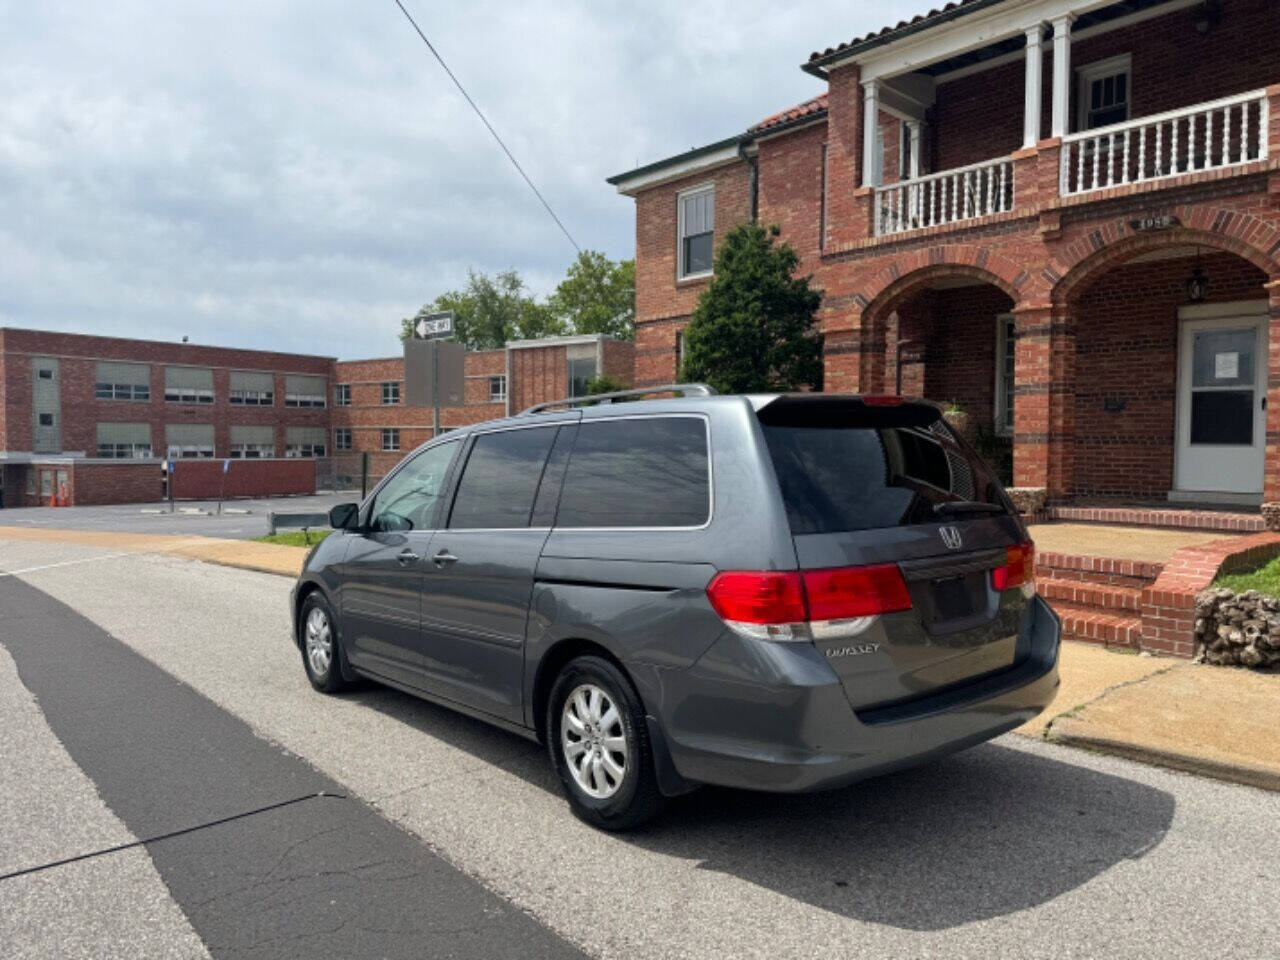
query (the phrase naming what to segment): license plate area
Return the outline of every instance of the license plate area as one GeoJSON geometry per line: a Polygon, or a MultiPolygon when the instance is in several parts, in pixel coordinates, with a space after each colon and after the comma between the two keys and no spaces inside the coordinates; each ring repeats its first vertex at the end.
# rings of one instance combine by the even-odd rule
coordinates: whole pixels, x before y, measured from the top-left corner
{"type": "Polygon", "coordinates": [[[944,621],[971,617],[975,611],[973,589],[976,584],[971,584],[972,575],[958,575],[936,579],[930,582],[934,601],[931,622],[944,621]]]}

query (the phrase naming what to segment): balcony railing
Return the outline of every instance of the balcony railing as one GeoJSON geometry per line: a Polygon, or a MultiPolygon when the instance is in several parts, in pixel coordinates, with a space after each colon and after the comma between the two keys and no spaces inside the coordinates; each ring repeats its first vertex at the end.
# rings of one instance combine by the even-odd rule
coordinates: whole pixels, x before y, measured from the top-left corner
{"type": "Polygon", "coordinates": [[[1013,210],[1014,191],[1012,161],[1005,157],[874,188],[874,228],[876,236],[885,236],[923,228],[942,225],[1013,210]]]}
{"type": "Polygon", "coordinates": [[[1254,91],[1178,110],[1065,136],[1061,152],[1060,192],[1062,196],[1078,195],[1115,186],[1159,180],[1190,173],[1217,170],[1265,159],[1268,152],[1268,99],[1265,91],[1254,91]]]}

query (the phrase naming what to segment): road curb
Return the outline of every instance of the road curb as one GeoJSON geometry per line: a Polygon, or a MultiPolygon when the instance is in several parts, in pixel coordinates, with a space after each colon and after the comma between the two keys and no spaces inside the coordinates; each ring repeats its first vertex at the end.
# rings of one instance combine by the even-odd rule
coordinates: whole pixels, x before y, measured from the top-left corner
{"type": "Polygon", "coordinates": [[[1065,718],[1048,731],[1044,739],[1048,742],[1109,754],[1153,766],[1163,767],[1280,793],[1280,771],[1239,763],[1231,763],[1142,745],[1101,735],[1063,730],[1061,724],[1072,722],[1065,718]]]}

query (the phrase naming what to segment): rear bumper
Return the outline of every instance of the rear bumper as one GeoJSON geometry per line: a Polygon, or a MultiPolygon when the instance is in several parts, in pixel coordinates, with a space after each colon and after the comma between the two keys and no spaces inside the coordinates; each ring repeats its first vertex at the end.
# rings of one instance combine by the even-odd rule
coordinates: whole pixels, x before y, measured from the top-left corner
{"type": "Polygon", "coordinates": [[[663,671],[661,709],[656,711],[675,771],[686,780],[755,790],[797,792],[827,789],[923,762],[981,743],[1019,726],[1043,711],[1057,693],[1060,620],[1038,596],[1033,602],[1029,655],[1015,667],[898,707],[854,712],[836,675],[816,648],[807,644],[775,644],[725,636],[689,670],[663,671]]]}

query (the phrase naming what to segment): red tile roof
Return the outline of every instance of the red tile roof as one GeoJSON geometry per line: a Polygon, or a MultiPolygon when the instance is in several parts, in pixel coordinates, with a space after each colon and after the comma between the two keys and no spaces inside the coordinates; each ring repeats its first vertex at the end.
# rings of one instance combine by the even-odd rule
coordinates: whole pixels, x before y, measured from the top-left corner
{"type": "Polygon", "coordinates": [[[956,0],[941,7],[900,22],[895,26],[887,26],[881,29],[839,44],[819,52],[813,52],[808,59],[810,63],[821,60],[848,49],[917,25],[943,16],[975,3],[990,5],[990,0],[956,0]]]}
{"type": "Polygon", "coordinates": [[[813,98],[770,116],[749,128],[748,133],[759,133],[777,127],[789,124],[807,117],[819,115],[827,110],[828,102],[828,96],[825,92],[813,98]]]}

